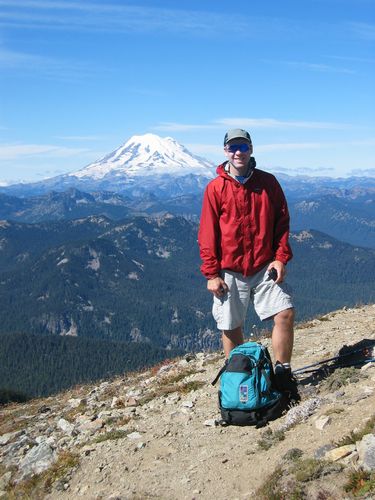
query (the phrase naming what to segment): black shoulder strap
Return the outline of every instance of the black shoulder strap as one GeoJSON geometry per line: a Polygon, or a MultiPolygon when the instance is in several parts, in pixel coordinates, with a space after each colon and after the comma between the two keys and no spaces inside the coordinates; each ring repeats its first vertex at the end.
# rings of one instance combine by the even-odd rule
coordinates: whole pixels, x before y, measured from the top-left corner
{"type": "Polygon", "coordinates": [[[215,378],[211,383],[213,385],[215,385],[224,371],[226,370],[227,366],[227,360],[224,365],[219,371],[215,378]]]}

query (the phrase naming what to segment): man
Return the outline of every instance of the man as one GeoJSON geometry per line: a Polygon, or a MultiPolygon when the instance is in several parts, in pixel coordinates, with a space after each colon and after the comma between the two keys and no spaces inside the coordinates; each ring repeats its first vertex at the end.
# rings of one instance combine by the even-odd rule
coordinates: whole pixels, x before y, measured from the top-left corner
{"type": "Polygon", "coordinates": [[[261,320],[273,319],[272,345],[275,361],[275,374],[278,388],[295,401],[299,400],[296,382],[291,372],[290,364],[293,346],[294,308],[288,287],[284,282],[287,262],[293,257],[288,241],[289,233],[289,215],[284,193],[274,176],[255,168],[256,162],[252,156],[253,148],[250,134],[242,129],[231,129],[224,136],[224,153],[228,160],[217,168],[218,177],[208,184],[204,195],[198,239],[202,262],[201,271],[207,279],[207,288],[214,296],[213,315],[221,332],[224,351],[226,358],[234,347],[244,342],[243,325],[250,299],[261,320]]]}

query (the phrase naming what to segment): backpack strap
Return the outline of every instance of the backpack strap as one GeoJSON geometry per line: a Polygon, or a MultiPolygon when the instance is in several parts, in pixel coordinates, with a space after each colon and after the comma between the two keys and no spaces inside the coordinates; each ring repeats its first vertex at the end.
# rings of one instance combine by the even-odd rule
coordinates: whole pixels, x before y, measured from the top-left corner
{"type": "Polygon", "coordinates": [[[271,380],[268,374],[265,369],[263,369],[262,367],[261,372],[263,376],[266,381],[267,385],[267,391],[266,389],[265,394],[269,394],[269,393],[271,389],[271,380]]]}
{"type": "Polygon", "coordinates": [[[223,366],[219,371],[215,378],[211,383],[214,386],[217,382],[222,374],[226,370],[228,362],[228,360],[226,360],[225,364],[223,366]]]}

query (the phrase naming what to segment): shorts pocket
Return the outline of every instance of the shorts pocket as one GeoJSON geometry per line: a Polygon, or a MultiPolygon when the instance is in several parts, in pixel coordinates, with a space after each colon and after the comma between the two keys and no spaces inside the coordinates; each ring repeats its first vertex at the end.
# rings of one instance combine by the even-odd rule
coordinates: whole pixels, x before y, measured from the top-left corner
{"type": "Polygon", "coordinates": [[[212,313],[214,320],[218,323],[222,322],[223,316],[223,312],[224,298],[219,298],[215,296],[214,295],[213,302],[212,313]]]}

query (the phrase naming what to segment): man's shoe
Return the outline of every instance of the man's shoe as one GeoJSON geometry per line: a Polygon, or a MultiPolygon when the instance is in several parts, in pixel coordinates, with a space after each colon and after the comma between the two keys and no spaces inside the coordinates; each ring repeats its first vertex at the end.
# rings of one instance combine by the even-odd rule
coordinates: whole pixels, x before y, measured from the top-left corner
{"type": "Polygon", "coordinates": [[[299,396],[297,381],[295,377],[292,373],[291,368],[287,368],[281,363],[277,361],[274,370],[275,374],[275,378],[276,388],[282,393],[286,395],[290,402],[295,404],[301,400],[300,394],[299,396]]]}

